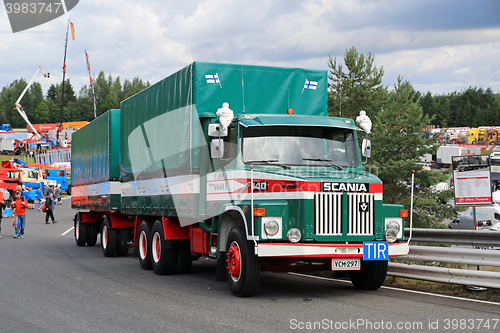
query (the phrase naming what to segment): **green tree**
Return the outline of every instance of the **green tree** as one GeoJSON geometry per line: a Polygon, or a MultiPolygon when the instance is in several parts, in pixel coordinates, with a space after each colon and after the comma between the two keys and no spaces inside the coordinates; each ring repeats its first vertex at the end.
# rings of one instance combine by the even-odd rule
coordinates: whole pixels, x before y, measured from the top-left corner
{"type": "Polygon", "coordinates": [[[369,114],[373,114],[379,112],[382,108],[385,102],[386,88],[382,85],[383,67],[379,69],[373,65],[374,60],[374,56],[370,53],[366,56],[357,52],[356,48],[352,47],[351,49],[347,50],[344,56],[344,63],[348,72],[344,72],[342,64],[337,64],[337,59],[330,56],[328,61],[329,71],[328,77],[329,81],[328,106],[328,114],[332,116],[340,116],[350,118],[356,117],[361,110],[365,110],[369,114]]]}
{"type": "Polygon", "coordinates": [[[435,139],[422,139],[421,129],[431,122],[430,116],[424,115],[419,99],[415,99],[416,94],[410,83],[399,77],[394,90],[390,92],[387,107],[373,117],[372,142],[372,157],[367,166],[376,171],[384,184],[384,202],[402,204],[406,207],[410,208],[410,196],[411,188],[410,184],[412,171],[415,171],[414,207],[413,221],[415,227],[425,227],[434,226],[440,221],[453,215],[452,209],[444,207],[441,203],[451,197],[451,192],[435,193],[430,189],[437,183],[448,178],[450,174],[425,170],[418,163],[424,154],[434,154],[439,146],[435,139]]]}
{"type": "Polygon", "coordinates": [[[38,104],[38,105],[34,113],[34,117],[35,121],[32,123],[38,123],[40,124],[49,123],[51,114],[50,113],[50,109],[47,101],[43,100],[38,104]]]}

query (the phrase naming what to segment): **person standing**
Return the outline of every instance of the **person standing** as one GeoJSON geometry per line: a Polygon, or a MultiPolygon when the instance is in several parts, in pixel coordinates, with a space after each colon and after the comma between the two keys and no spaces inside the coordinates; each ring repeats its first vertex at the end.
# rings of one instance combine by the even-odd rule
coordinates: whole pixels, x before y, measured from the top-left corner
{"type": "Polygon", "coordinates": [[[62,197],[61,184],[58,184],[54,191],[54,196],[55,202],[57,205],[61,205],[62,203],[62,197]]]}
{"type": "Polygon", "coordinates": [[[27,201],[28,199],[29,207],[30,209],[34,209],[35,205],[36,194],[36,190],[33,188],[31,188],[28,194],[27,201]]]}
{"type": "Polygon", "coordinates": [[[5,203],[3,202],[4,201],[0,202],[0,239],[1,237],[1,224],[4,210],[6,207],[5,203]]]}
{"type": "Polygon", "coordinates": [[[58,221],[54,219],[53,211],[54,199],[54,194],[53,192],[49,192],[49,194],[47,198],[45,203],[46,213],[45,224],[50,224],[49,220],[49,216],[52,220],[52,222],[53,224],[58,222],[58,221]]]}
{"type": "Polygon", "coordinates": [[[38,204],[38,208],[41,212],[41,208],[43,203],[42,201],[44,198],[41,188],[42,187],[38,187],[36,190],[35,201],[36,204],[38,204]]]}
{"type": "Polygon", "coordinates": [[[15,233],[14,238],[24,237],[25,224],[26,220],[26,210],[29,206],[27,201],[22,195],[22,191],[17,191],[15,195],[15,199],[11,206],[13,208],[15,208],[15,233]]]}

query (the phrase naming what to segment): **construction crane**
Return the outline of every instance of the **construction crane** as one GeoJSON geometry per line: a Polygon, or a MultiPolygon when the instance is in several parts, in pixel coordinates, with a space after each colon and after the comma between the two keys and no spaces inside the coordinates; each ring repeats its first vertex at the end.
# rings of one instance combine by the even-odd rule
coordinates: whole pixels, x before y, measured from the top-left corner
{"type": "Polygon", "coordinates": [[[40,70],[42,72],[45,78],[50,78],[50,73],[46,73],[42,68],[40,65],[39,67],[17,100],[15,104],[15,106],[17,110],[21,116],[26,122],[31,129],[32,129],[35,134],[33,135],[31,139],[36,139],[36,140],[40,139],[40,136],[38,132],[31,123],[28,118],[20,103],[21,100],[27,91],[33,81],[40,70]]]}

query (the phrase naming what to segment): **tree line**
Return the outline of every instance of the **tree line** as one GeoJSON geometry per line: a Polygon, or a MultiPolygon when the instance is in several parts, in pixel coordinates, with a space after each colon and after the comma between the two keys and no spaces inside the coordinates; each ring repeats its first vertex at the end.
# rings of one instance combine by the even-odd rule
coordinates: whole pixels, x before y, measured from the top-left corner
{"type": "MultiPolygon", "coordinates": [[[[20,102],[31,123],[60,123],[62,84],[51,85],[44,96],[40,83],[34,81],[20,102]]],[[[122,84],[119,75],[114,81],[110,73],[107,77],[102,70],[93,82],[96,101],[96,111],[97,117],[110,109],[119,109],[121,101],[150,86],[150,82],[145,82],[137,77],[131,80],[125,79],[122,84]]],[[[90,121],[94,118],[94,114],[91,90],[90,86],[83,86],[76,95],[70,79],[66,79],[64,86],[63,121],[90,121]]],[[[0,122],[11,124],[11,128],[21,128],[26,127],[26,123],[15,109],[15,103],[28,83],[22,78],[12,82],[9,86],[3,87],[0,96],[0,122]]]]}

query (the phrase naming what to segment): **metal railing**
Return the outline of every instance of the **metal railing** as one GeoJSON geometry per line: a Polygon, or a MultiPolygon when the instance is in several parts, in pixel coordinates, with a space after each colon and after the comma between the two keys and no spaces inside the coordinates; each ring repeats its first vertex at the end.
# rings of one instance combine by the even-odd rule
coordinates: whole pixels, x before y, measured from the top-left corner
{"type": "MultiPolygon", "coordinates": [[[[415,261],[450,263],[472,265],[473,269],[462,269],[389,262],[388,275],[392,276],[463,285],[472,285],[481,287],[500,288],[500,272],[476,270],[480,266],[500,267],[500,250],[480,249],[474,248],[423,246],[410,245],[409,255],[397,258],[415,261]]],[[[453,230],[439,229],[413,229],[411,243],[424,243],[466,246],[495,247],[500,247],[500,232],[486,231],[453,230]]],[[[408,229],[404,236],[410,235],[408,229]]]]}

